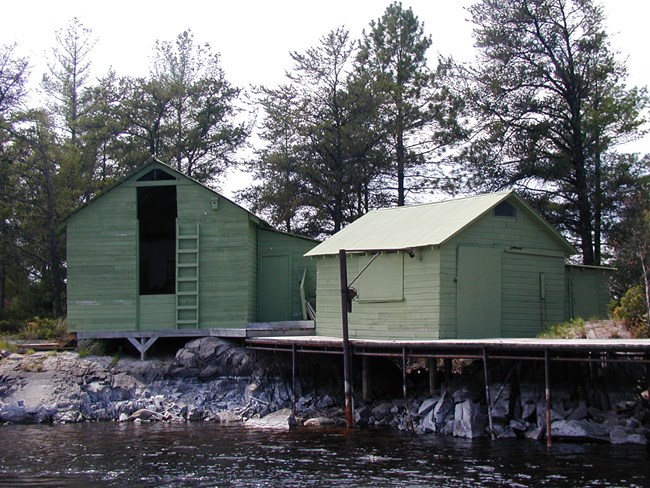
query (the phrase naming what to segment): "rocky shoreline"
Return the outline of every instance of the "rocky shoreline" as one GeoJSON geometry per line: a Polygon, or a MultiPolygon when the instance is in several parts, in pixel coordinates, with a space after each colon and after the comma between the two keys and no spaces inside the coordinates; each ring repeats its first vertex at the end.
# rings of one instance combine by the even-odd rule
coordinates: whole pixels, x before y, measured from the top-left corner
{"type": "MultiPolygon", "coordinates": [[[[284,356],[262,355],[217,338],[201,338],[187,343],[173,358],[140,360],[133,358],[114,358],[103,356],[81,357],[74,352],[19,354],[2,353],[0,361],[0,423],[63,423],[93,421],[176,422],[196,421],[237,422],[255,428],[284,428],[345,424],[338,373],[330,371],[316,373],[313,364],[302,364],[296,386],[295,415],[292,415],[292,379],[284,356]]],[[[412,383],[413,396],[408,399],[356,400],[355,422],[358,427],[377,427],[470,438],[489,436],[499,439],[520,437],[541,440],[545,435],[545,406],[543,385],[525,371],[518,371],[518,381],[494,382],[490,387],[492,426],[490,431],[484,389],[479,368],[469,363],[434,395],[421,393],[412,383]]],[[[646,445],[650,439],[650,408],[647,392],[637,388],[637,380],[623,370],[624,381],[604,381],[602,371],[595,374],[597,380],[588,385],[576,379],[574,370],[570,380],[553,388],[552,417],[552,437],[562,439],[646,445]],[[606,393],[602,382],[610,384],[606,393]]]]}

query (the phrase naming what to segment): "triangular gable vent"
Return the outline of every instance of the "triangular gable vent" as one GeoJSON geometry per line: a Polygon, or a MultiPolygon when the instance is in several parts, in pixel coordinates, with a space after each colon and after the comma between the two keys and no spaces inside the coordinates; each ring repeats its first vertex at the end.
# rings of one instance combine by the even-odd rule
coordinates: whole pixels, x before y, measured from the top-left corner
{"type": "Polygon", "coordinates": [[[175,180],[176,178],[170,174],[159,168],[155,168],[138,179],[138,181],[164,181],[175,180]]]}

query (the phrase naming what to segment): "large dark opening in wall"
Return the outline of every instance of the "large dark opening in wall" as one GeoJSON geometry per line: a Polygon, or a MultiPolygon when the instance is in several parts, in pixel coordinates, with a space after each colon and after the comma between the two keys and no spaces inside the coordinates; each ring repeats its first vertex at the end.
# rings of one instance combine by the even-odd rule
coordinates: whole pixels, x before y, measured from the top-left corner
{"type": "Polygon", "coordinates": [[[139,279],[141,295],[175,294],[175,250],[177,207],[175,186],[152,186],[150,187],[138,187],[139,251],[139,279]]]}

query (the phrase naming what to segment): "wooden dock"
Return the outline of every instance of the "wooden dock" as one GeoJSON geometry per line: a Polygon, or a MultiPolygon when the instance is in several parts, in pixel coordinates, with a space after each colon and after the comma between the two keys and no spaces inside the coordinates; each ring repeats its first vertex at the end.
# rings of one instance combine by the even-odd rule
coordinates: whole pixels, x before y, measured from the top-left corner
{"type": "MultiPolygon", "coordinates": [[[[290,337],[259,337],[247,339],[247,347],[252,349],[291,353],[293,382],[295,390],[296,358],[297,353],[328,354],[343,355],[346,350],[353,356],[361,357],[362,396],[367,399],[368,385],[370,376],[367,360],[370,356],[401,358],[403,396],[407,399],[407,358],[427,358],[429,366],[429,388],[432,395],[436,387],[437,359],[445,359],[445,377],[450,377],[452,359],[470,359],[482,361],[490,432],[493,438],[492,411],[494,399],[490,398],[490,378],[488,364],[490,360],[512,360],[516,364],[520,361],[544,361],[544,372],[546,416],[545,429],[547,447],[552,447],[551,426],[551,397],[550,364],[553,361],[593,362],[602,364],[613,362],[644,365],[650,362],[650,339],[498,339],[434,340],[384,340],[350,339],[345,346],[343,338],[314,336],[290,337]]],[[[346,415],[348,427],[353,427],[353,402],[346,401],[346,415]]],[[[513,365],[508,376],[515,370],[513,365]]],[[[291,395],[295,400],[295,391],[291,395]]]]}
{"type": "MultiPolygon", "coordinates": [[[[609,361],[631,361],[650,362],[650,339],[513,339],[501,339],[390,340],[350,339],[351,354],[357,356],[401,356],[405,353],[411,357],[427,357],[465,359],[482,359],[485,351],[493,359],[518,359],[543,360],[546,352],[550,360],[609,361]]],[[[291,352],[295,348],[298,353],[343,354],[343,339],[334,337],[312,336],[286,336],[284,337],[256,337],[247,339],[247,346],[253,349],[291,352]]]]}

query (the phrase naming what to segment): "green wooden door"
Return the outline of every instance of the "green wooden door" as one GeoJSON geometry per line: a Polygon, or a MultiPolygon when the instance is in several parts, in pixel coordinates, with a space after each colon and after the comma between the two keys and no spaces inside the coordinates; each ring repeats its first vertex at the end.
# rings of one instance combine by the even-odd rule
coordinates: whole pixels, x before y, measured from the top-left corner
{"type": "Polygon", "coordinates": [[[457,339],[492,338],[500,337],[501,333],[501,266],[502,250],[490,248],[468,247],[459,247],[458,252],[457,293],[457,339]]]}
{"type": "Polygon", "coordinates": [[[261,275],[260,298],[260,321],[265,322],[283,321],[291,319],[291,259],[290,255],[267,255],[261,257],[261,275]]]}

